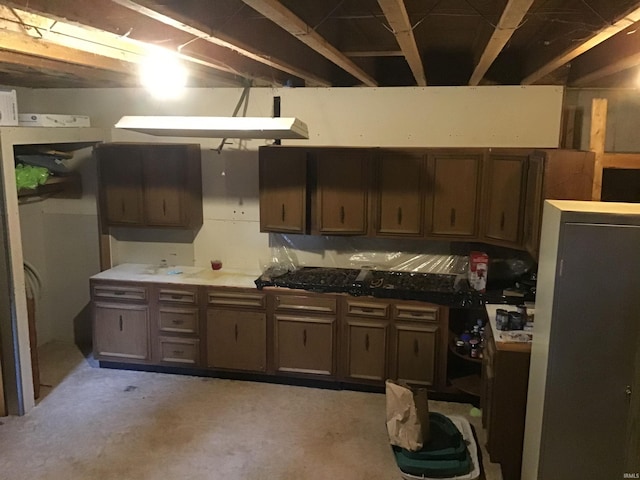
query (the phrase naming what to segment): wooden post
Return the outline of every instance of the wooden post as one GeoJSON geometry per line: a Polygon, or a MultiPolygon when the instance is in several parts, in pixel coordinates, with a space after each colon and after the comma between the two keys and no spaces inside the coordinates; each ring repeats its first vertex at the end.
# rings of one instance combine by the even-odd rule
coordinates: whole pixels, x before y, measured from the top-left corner
{"type": "Polygon", "coordinates": [[[603,160],[605,147],[607,108],[607,99],[601,98],[594,98],[592,102],[590,140],[589,149],[595,153],[594,176],[593,175],[592,201],[600,201],[601,197],[602,180],[603,172],[603,160]]]}
{"type": "Polygon", "coordinates": [[[576,149],[580,147],[576,145],[576,133],[575,128],[576,122],[577,106],[569,106],[564,109],[561,127],[561,133],[560,137],[561,141],[561,148],[566,149],[576,149]]]}

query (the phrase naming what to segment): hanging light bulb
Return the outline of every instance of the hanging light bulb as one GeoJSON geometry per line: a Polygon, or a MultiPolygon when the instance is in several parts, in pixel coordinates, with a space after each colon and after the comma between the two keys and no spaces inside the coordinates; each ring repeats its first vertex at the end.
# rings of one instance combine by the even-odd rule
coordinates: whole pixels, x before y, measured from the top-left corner
{"type": "Polygon", "coordinates": [[[163,49],[156,49],[149,53],[147,57],[140,63],[140,77],[141,83],[155,98],[164,99],[174,99],[180,97],[184,91],[187,80],[187,71],[174,53],[163,49]]]}

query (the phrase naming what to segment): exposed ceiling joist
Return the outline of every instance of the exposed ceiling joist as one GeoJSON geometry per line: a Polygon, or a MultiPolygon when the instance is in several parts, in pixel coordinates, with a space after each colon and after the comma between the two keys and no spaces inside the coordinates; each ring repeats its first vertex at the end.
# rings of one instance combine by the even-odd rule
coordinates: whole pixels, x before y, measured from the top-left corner
{"type": "Polygon", "coordinates": [[[275,0],[243,0],[243,2],[288,32],[299,40],[337,65],[361,81],[368,86],[378,86],[377,81],[354,63],[345,55],[332,45],[323,37],[319,34],[310,26],[279,2],[275,0]]]}
{"type": "Polygon", "coordinates": [[[572,86],[583,86],[591,84],[596,81],[640,65],[640,33],[637,29],[640,24],[634,24],[635,30],[620,32],[607,42],[606,50],[600,46],[596,47],[572,61],[568,82],[572,86]]]}
{"type": "Polygon", "coordinates": [[[474,86],[478,85],[492,64],[521,23],[532,4],[534,0],[509,0],[494,31],[485,48],[473,72],[469,81],[469,86],[474,86]]]}
{"type": "Polygon", "coordinates": [[[404,53],[400,50],[380,50],[378,51],[372,50],[370,51],[343,51],[343,54],[349,57],[355,58],[362,57],[360,58],[373,57],[402,57],[404,53]]]}
{"type": "Polygon", "coordinates": [[[124,73],[131,74],[131,67],[124,61],[106,57],[93,53],[79,51],[75,49],[36,39],[23,34],[8,31],[0,25],[0,29],[3,33],[0,36],[0,48],[7,51],[21,53],[72,64],[85,66],[105,70],[124,73]]]}
{"type": "Polygon", "coordinates": [[[152,19],[192,35],[196,38],[230,49],[244,56],[273,68],[277,69],[303,79],[310,86],[321,86],[326,87],[331,86],[331,82],[278,58],[273,57],[233,39],[221,32],[214,31],[198,24],[192,20],[182,19],[175,14],[169,15],[150,7],[156,4],[148,1],[112,0],[113,2],[152,19]]]}
{"type": "Polygon", "coordinates": [[[127,77],[131,77],[131,84],[136,84],[130,68],[124,68],[120,71],[97,68],[94,65],[88,66],[85,61],[83,64],[74,64],[43,57],[19,53],[5,49],[2,43],[0,43],[0,63],[32,68],[38,71],[55,72],[55,75],[67,75],[85,80],[101,82],[110,82],[116,85],[123,82],[127,77]]]}
{"type": "MultiPolygon", "coordinates": [[[[126,64],[139,64],[156,47],[139,41],[87,26],[68,23],[59,19],[0,5],[0,30],[3,34],[0,38],[0,48],[57,60],[116,71],[124,71],[128,74],[137,73],[131,71],[131,66],[126,64]],[[110,60],[124,62],[122,68],[116,69],[110,60]],[[87,54],[94,59],[94,64],[85,63],[87,54]],[[29,48],[24,51],[14,48],[17,45],[25,45],[29,48]],[[74,62],[74,55],[79,55],[80,59],[74,62]],[[56,47],[62,47],[69,50],[61,50],[56,47]],[[4,46],[9,40],[11,44],[4,46]]],[[[236,75],[240,77],[251,78],[249,74],[237,71],[227,65],[219,63],[215,59],[201,58],[183,54],[176,54],[181,60],[216,71],[215,78],[228,85],[239,86],[242,82],[224,74],[236,75]],[[218,72],[223,72],[222,77],[218,72]]],[[[210,79],[211,75],[203,72],[200,67],[194,70],[195,76],[210,79]]],[[[273,79],[255,78],[268,84],[273,84],[273,79]]]]}
{"type": "Polygon", "coordinates": [[[585,41],[577,46],[566,51],[524,78],[520,83],[524,85],[532,84],[536,82],[560,67],[571,61],[575,58],[591,49],[625,29],[634,23],[640,21],[640,7],[637,7],[615,22],[601,30],[585,41]]]}
{"type": "Polygon", "coordinates": [[[421,57],[415,39],[412,26],[403,0],[377,0],[386,18],[407,61],[418,86],[426,86],[427,82],[421,57]]]}

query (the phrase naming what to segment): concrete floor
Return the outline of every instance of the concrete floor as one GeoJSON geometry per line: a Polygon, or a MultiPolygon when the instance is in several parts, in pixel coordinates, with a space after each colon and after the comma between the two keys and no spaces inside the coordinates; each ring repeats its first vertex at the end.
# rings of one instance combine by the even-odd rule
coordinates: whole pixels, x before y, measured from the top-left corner
{"type": "MultiPolygon", "coordinates": [[[[38,479],[56,480],[115,479],[225,479],[338,479],[369,480],[402,478],[390,451],[385,425],[385,395],[348,391],[338,391],[261,383],[96,368],[72,345],[51,342],[40,349],[42,394],[34,410],[25,416],[0,418],[0,478],[5,480],[38,479]]],[[[472,405],[430,401],[430,409],[441,413],[463,415],[475,426],[481,448],[486,440],[478,418],[469,416],[472,405]]],[[[488,463],[488,456],[482,447],[486,480],[501,480],[498,465],[488,463]]]]}

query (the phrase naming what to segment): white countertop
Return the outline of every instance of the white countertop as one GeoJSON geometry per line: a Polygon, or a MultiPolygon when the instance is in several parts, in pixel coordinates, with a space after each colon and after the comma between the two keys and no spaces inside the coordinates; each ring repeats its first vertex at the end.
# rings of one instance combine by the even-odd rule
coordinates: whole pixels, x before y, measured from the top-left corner
{"type": "Polygon", "coordinates": [[[491,304],[487,304],[486,307],[488,318],[497,348],[501,350],[530,351],[532,336],[532,332],[528,331],[509,331],[505,332],[497,330],[496,323],[496,311],[501,308],[512,312],[516,307],[512,305],[491,304]]]}
{"type": "Polygon", "coordinates": [[[214,286],[220,286],[250,288],[256,288],[255,281],[262,272],[254,272],[227,270],[223,268],[215,271],[210,268],[187,266],[160,267],[147,264],[121,264],[92,276],[91,279],[106,280],[163,283],[214,286]]]}

